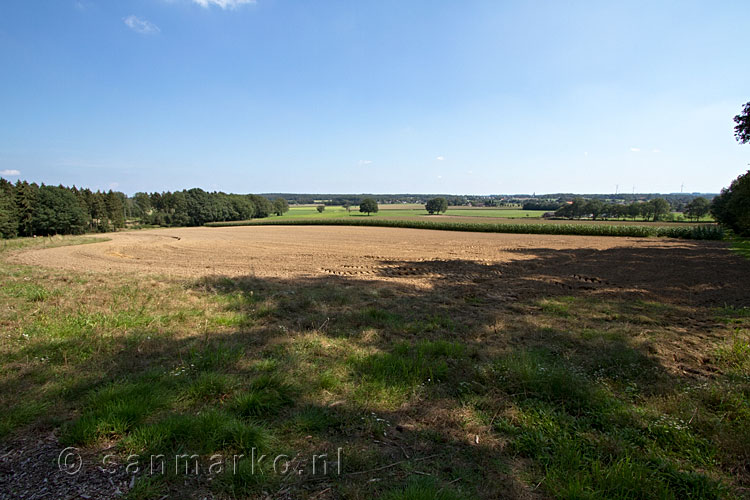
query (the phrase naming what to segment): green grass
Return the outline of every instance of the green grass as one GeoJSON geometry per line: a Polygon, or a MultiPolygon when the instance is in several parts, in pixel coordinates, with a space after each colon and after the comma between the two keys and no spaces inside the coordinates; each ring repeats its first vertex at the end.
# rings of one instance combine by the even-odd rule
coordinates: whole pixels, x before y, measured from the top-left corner
{"type": "Polygon", "coordinates": [[[232,411],[241,417],[250,418],[272,418],[284,407],[291,404],[293,400],[294,388],[282,380],[277,376],[264,374],[251,381],[246,391],[239,394],[230,404],[232,411]]]}
{"type": "Polygon", "coordinates": [[[616,293],[540,292],[501,306],[491,297],[495,289],[509,284],[497,281],[480,288],[435,281],[428,290],[394,283],[309,278],[297,280],[216,277],[190,281],[119,275],[94,276],[0,263],[3,335],[0,339],[0,439],[7,445],[22,437],[58,435],[62,444],[84,448],[92,456],[114,452],[124,462],[129,454],[196,454],[204,461],[215,454],[249,454],[255,448],[270,455],[286,454],[302,472],[286,476],[274,473],[269,461],[260,475],[241,462],[237,473],[186,481],[181,475],[139,476],[124,498],[187,497],[198,489],[219,498],[254,497],[288,488],[289,497],[312,496],[330,487],[331,495],[343,498],[427,499],[493,499],[535,494],[547,498],[742,498],[750,481],[746,467],[750,454],[750,313],[740,305],[714,306],[669,298],[616,293]],[[324,452],[333,457],[339,446],[343,451],[343,473],[320,480],[309,475],[309,457],[324,452]]]}
{"type": "Polygon", "coordinates": [[[214,372],[204,372],[199,375],[185,390],[182,396],[184,400],[194,404],[216,402],[220,401],[233,392],[233,389],[239,385],[238,377],[214,372]]]}
{"type": "Polygon", "coordinates": [[[732,239],[732,249],[740,255],[747,258],[750,258],[750,238],[741,238],[737,237],[732,239]]]}
{"type": "MultiPolygon", "coordinates": [[[[479,217],[512,218],[540,218],[546,211],[527,211],[516,209],[493,209],[465,207],[460,209],[455,207],[447,210],[444,215],[479,217]]],[[[327,219],[349,217],[355,218],[368,216],[359,212],[358,206],[352,206],[351,212],[347,212],[344,207],[336,206],[327,206],[323,213],[319,213],[315,207],[296,207],[292,206],[289,211],[279,218],[285,219],[308,218],[327,219]]],[[[370,215],[371,218],[392,217],[429,217],[428,212],[423,207],[402,209],[389,207],[370,215]]]]}
{"type": "Polygon", "coordinates": [[[105,237],[83,236],[59,236],[27,238],[0,239],[0,254],[20,250],[27,248],[51,248],[63,246],[77,245],[107,241],[110,239],[105,237]]]}
{"type": "Polygon", "coordinates": [[[411,480],[404,489],[394,489],[388,492],[381,497],[384,500],[465,500],[471,498],[460,494],[452,489],[440,485],[434,478],[428,477],[418,477],[411,480]]]}
{"type": "Polygon", "coordinates": [[[509,209],[475,208],[450,208],[442,215],[453,216],[484,217],[513,218],[539,218],[547,211],[531,210],[509,209]]]}
{"type": "Polygon", "coordinates": [[[722,498],[726,490],[718,481],[683,468],[686,459],[707,467],[713,463],[714,447],[709,440],[690,428],[682,420],[654,414],[639,406],[628,407],[603,386],[595,383],[573,367],[559,361],[547,351],[523,352],[499,359],[493,372],[497,385],[512,396],[515,410],[511,418],[503,417],[496,422],[498,430],[513,437],[511,450],[519,456],[531,459],[544,471],[547,488],[560,497],[622,498],[639,497],[648,492],[648,496],[658,498],[722,498]]]}
{"type": "MultiPolygon", "coordinates": [[[[436,218],[430,216],[423,206],[409,205],[403,208],[395,205],[380,208],[379,212],[368,215],[359,212],[358,206],[352,206],[350,212],[346,211],[344,207],[338,206],[327,206],[321,214],[314,206],[292,206],[289,211],[282,216],[272,218],[287,219],[327,219],[368,217],[373,218],[398,218],[425,219],[436,218]]],[[[468,217],[502,219],[529,219],[539,221],[547,211],[533,210],[524,210],[519,208],[451,207],[441,215],[455,217],[468,217]]],[[[667,222],[688,222],[681,213],[675,212],[672,215],[673,220],[667,222]]],[[[640,217],[633,219],[627,218],[626,222],[639,222],[645,225],[653,224],[640,217]]],[[[709,223],[714,222],[712,216],[707,216],[700,219],[699,223],[709,223]]],[[[590,221],[596,223],[606,223],[606,221],[590,221]]],[[[609,219],[615,221],[620,221],[623,219],[609,219]]]]}

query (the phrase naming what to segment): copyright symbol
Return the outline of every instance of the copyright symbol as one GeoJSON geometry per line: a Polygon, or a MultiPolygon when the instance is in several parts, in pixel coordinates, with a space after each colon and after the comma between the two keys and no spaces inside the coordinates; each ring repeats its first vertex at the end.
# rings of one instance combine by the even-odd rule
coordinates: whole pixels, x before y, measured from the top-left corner
{"type": "Polygon", "coordinates": [[[78,451],[78,449],[74,447],[67,447],[60,452],[57,462],[60,471],[70,475],[74,475],[78,473],[82,466],[82,458],[78,451]]]}

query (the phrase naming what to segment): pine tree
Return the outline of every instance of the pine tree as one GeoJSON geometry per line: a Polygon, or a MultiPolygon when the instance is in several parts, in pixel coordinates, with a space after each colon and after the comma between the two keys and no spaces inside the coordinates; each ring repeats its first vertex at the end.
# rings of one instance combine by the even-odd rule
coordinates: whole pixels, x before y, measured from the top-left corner
{"type": "Polygon", "coordinates": [[[125,227],[124,206],[123,201],[121,197],[121,193],[116,193],[111,190],[109,190],[105,198],[106,211],[108,219],[110,220],[112,227],[116,229],[125,227]]]}
{"type": "Polygon", "coordinates": [[[34,210],[36,201],[36,197],[39,187],[34,183],[30,184],[25,181],[17,181],[15,189],[15,203],[18,222],[18,234],[21,236],[33,236],[33,224],[34,210]]]}
{"type": "Polygon", "coordinates": [[[13,184],[4,179],[0,179],[0,237],[5,238],[11,238],[17,236],[18,230],[18,219],[16,210],[13,184]]]}

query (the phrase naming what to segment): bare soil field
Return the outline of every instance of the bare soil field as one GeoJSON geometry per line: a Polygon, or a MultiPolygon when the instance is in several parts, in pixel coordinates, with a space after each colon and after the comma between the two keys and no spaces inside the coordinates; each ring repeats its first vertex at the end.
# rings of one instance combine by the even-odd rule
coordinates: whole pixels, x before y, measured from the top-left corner
{"type": "Polygon", "coordinates": [[[91,498],[137,500],[172,498],[418,499],[471,500],[565,498],[748,498],[750,479],[750,262],[729,250],[727,242],[641,238],[481,233],[355,226],[242,226],[147,230],[106,234],[107,242],[88,237],[31,238],[10,242],[0,256],[0,498],[91,498]],[[130,457],[176,456],[185,452],[200,457],[200,469],[160,474],[125,469],[130,457]],[[205,466],[211,456],[249,456],[255,448],[270,456],[289,457],[289,470],[276,470],[269,460],[259,474],[244,460],[237,470],[215,472],[205,466]],[[341,468],[317,475],[312,456],[342,452],[341,468]],[[55,458],[73,446],[81,472],[74,475],[55,458]]]}
{"type": "Polygon", "coordinates": [[[646,238],[617,238],[578,236],[469,233],[375,227],[247,226],[220,228],[187,228],[141,231],[110,234],[110,241],[88,245],[29,250],[13,256],[11,262],[80,271],[145,273],[163,276],[194,278],[213,275],[289,279],[327,276],[372,280],[394,280],[428,288],[438,283],[479,285],[506,299],[547,295],[557,290],[567,294],[573,290],[629,296],[633,294],[648,295],[650,300],[671,300],[709,305],[750,305],[750,268],[737,256],[729,252],[724,243],[646,238]]]}

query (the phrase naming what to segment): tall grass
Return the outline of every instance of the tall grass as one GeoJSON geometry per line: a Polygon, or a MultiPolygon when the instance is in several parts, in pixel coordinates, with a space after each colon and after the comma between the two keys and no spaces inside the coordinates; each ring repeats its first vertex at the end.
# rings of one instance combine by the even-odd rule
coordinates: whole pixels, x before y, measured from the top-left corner
{"type": "Polygon", "coordinates": [[[392,220],[360,218],[356,219],[317,219],[277,220],[223,222],[205,224],[211,227],[242,226],[247,225],[328,225],[391,227],[457,231],[528,234],[576,235],[637,237],[664,237],[703,240],[720,240],[725,236],[722,228],[715,225],[704,225],[688,227],[608,225],[599,224],[514,224],[451,222],[400,220],[392,220]]]}

